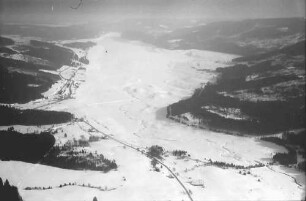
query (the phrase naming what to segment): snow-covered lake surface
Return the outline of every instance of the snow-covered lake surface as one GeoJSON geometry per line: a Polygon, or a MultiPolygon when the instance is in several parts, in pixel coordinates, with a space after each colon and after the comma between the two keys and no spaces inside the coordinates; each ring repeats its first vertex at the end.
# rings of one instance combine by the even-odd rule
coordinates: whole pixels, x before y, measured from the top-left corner
{"type": "MultiPolygon", "coordinates": [[[[191,193],[193,200],[298,200],[304,197],[305,179],[304,173],[275,166],[269,166],[249,169],[249,174],[244,175],[235,169],[224,169],[214,166],[204,166],[208,159],[246,166],[254,165],[260,163],[267,164],[275,152],[286,152],[285,148],[266,142],[260,142],[257,138],[233,136],[181,125],[166,118],[166,106],[191,95],[194,89],[209,81],[214,79],[214,74],[207,71],[199,71],[195,69],[207,69],[212,70],[218,67],[227,66],[231,60],[238,56],[214,52],[194,50],[169,50],[163,49],[135,41],[128,41],[121,38],[119,34],[112,33],[101,37],[97,45],[89,50],[88,57],[90,62],[86,70],[78,73],[84,73],[85,80],[76,91],[75,98],[66,100],[51,106],[47,109],[69,111],[79,118],[83,118],[100,130],[121,141],[125,142],[141,149],[153,145],[163,146],[166,151],[185,150],[191,156],[189,160],[177,159],[173,156],[165,157],[165,162],[178,176],[191,193]],[[191,185],[199,182],[204,185],[191,185]],[[295,177],[298,184],[294,182],[295,177]]],[[[7,178],[21,189],[30,186],[54,186],[69,182],[88,183],[106,187],[115,190],[104,191],[88,188],[73,186],[42,191],[36,190],[31,191],[21,190],[22,197],[27,201],[62,201],[92,200],[95,195],[100,200],[189,200],[183,189],[175,179],[169,177],[169,172],[164,168],[159,172],[152,171],[150,160],[142,154],[111,139],[107,139],[92,143],[90,148],[117,162],[118,170],[105,173],[90,171],[73,171],[39,165],[34,165],[21,162],[0,162],[0,177],[7,178]]],[[[78,125],[62,127],[69,130],[68,137],[80,135],[85,135],[78,125]]],[[[56,135],[58,141],[66,140],[56,135]]],[[[19,129],[25,130],[26,126],[19,129]]]]}

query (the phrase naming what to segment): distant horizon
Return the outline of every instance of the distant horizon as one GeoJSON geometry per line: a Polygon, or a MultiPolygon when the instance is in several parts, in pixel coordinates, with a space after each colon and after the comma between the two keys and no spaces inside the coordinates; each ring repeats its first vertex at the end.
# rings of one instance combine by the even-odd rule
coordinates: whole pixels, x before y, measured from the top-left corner
{"type": "Polygon", "coordinates": [[[0,23],[7,23],[30,24],[77,24],[91,22],[97,22],[127,19],[169,19],[178,20],[182,19],[193,20],[212,20],[216,21],[233,20],[275,18],[305,18],[305,0],[200,0],[114,0],[84,0],[81,6],[77,9],[71,9],[71,7],[77,6],[80,0],[1,0],[0,5],[0,23]]]}

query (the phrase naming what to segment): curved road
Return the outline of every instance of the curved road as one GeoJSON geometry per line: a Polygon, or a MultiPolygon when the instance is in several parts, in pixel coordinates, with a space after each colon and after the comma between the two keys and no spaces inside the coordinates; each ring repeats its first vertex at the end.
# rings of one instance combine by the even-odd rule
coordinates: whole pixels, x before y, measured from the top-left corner
{"type": "Polygon", "coordinates": [[[165,167],[173,176],[178,182],[184,190],[188,196],[191,201],[193,201],[193,199],[187,188],[185,186],[172,170],[160,160],[158,158],[154,157],[152,157],[143,150],[141,150],[133,145],[122,141],[114,137],[109,134],[107,134],[101,131],[95,127],[86,120],[82,119],[76,119],[80,122],[82,122],[88,125],[92,130],[96,131],[96,132],[108,137],[108,138],[121,144],[125,146],[135,150],[140,153],[151,159],[155,159],[158,163],[165,167]]]}
{"type": "MultiPolygon", "coordinates": [[[[77,121],[82,122],[88,125],[93,130],[103,135],[108,137],[108,138],[121,144],[132,149],[133,149],[151,159],[155,159],[158,163],[165,167],[170,173],[177,181],[184,190],[186,194],[187,194],[190,201],[194,201],[190,193],[186,187],[173,171],[165,164],[160,160],[158,158],[149,156],[145,151],[146,150],[141,150],[134,145],[122,141],[112,136],[101,131],[95,127],[86,120],[82,119],[76,119],[77,121]]],[[[69,94],[66,96],[60,99],[35,107],[34,109],[43,108],[41,107],[49,106],[54,104],[65,100],[71,98],[71,88],[72,84],[74,81],[73,79],[81,66],[79,66],[75,71],[70,78],[64,78],[61,74],[62,72],[67,70],[71,68],[68,68],[58,73],[61,79],[66,81],[56,94],[58,94],[62,92],[64,88],[69,88],[69,94]]]]}

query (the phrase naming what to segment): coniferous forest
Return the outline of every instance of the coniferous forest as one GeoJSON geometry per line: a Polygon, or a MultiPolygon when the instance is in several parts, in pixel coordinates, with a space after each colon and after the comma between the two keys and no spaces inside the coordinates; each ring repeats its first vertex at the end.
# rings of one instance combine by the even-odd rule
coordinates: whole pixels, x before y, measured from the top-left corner
{"type": "Polygon", "coordinates": [[[70,113],[66,112],[50,111],[36,110],[30,109],[24,110],[20,110],[12,107],[0,105],[0,126],[11,125],[43,125],[54,124],[65,123],[70,121],[73,119],[73,115],[70,113]]]}
{"type": "Polygon", "coordinates": [[[1,177],[0,178],[0,199],[4,201],[21,201],[23,200],[19,194],[18,190],[16,186],[10,185],[9,181],[7,180],[4,181],[4,183],[1,177]]]}
{"type": "Polygon", "coordinates": [[[5,131],[0,131],[0,160],[14,160],[28,162],[36,163],[41,160],[44,156],[53,146],[55,142],[55,138],[51,134],[46,132],[38,134],[30,133],[32,134],[24,134],[17,132],[13,130],[9,130],[5,131]]]}

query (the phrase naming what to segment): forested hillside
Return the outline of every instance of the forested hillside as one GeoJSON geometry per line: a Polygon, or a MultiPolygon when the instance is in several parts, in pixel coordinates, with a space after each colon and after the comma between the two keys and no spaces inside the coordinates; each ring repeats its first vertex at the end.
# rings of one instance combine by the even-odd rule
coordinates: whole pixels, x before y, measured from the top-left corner
{"type": "MultiPolygon", "coordinates": [[[[295,40],[288,42],[291,45],[284,45],[278,48],[271,48],[263,53],[257,53],[259,50],[250,55],[234,59],[232,66],[223,68],[217,68],[218,78],[216,82],[212,83],[207,83],[205,87],[196,89],[192,97],[186,99],[173,104],[168,107],[168,117],[187,123],[191,118],[198,119],[200,123],[197,126],[209,127],[210,129],[219,130],[235,133],[260,134],[274,133],[293,129],[304,128],[305,122],[305,34],[303,40],[299,41],[295,40]]],[[[262,32],[252,34],[248,32],[238,34],[245,40],[250,39],[254,37],[259,38],[263,38],[272,40],[272,36],[268,36],[262,32]]],[[[299,34],[300,28],[291,26],[289,21],[285,21],[290,34],[299,34]]],[[[270,30],[267,34],[273,34],[275,40],[280,40],[285,37],[283,33],[278,34],[270,30]]],[[[275,27],[279,26],[284,21],[279,21],[268,20],[267,21],[261,20],[266,24],[275,23],[275,27]]],[[[240,29],[227,30],[224,28],[223,34],[226,35],[233,32],[237,33],[240,29]]]]}

